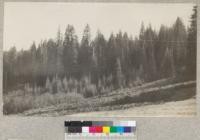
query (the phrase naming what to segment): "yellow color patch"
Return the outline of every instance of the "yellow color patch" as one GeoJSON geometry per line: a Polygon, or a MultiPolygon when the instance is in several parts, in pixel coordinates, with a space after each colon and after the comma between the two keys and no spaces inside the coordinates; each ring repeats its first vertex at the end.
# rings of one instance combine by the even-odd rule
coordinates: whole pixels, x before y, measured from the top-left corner
{"type": "Polygon", "coordinates": [[[103,133],[110,133],[110,127],[103,127],[103,133]]]}

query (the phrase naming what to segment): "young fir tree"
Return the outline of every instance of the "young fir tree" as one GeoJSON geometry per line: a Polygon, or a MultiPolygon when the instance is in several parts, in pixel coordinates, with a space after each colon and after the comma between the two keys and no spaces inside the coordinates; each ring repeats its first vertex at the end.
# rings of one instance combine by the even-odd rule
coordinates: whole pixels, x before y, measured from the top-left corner
{"type": "Polygon", "coordinates": [[[64,77],[63,82],[63,86],[65,93],[68,93],[69,89],[68,88],[68,82],[66,77],[64,77]]]}
{"type": "Polygon", "coordinates": [[[47,77],[45,87],[47,91],[48,92],[52,93],[52,87],[49,77],[47,77]]]}
{"type": "Polygon", "coordinates": [[[115,76],[115,87],[118,88],[122,88],[123,86],[123,76],[122,72],[121,63],[119,58],[117,58],[116,63],[115,76]]]}

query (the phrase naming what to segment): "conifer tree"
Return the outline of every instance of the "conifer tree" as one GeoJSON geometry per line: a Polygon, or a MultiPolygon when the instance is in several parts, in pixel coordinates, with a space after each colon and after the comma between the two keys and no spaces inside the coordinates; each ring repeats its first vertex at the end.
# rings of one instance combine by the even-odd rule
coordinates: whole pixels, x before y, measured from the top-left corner
{"type": "Polygon", "coordinates": [[[116,88],[122,88],[123,86],[123,76],[122,72],[121,63],[119,58],[117,58],[116,63],[116,69],[115,73],[116,71],[115,76],[115,84],[116,88]]]}
{"type": "Polygon", "coordinates": [[[190,26],[188,32],[188,36],[187,53],[188,51],[187,56],[187,75],[188,75],[193,79],[197,78],[196,77],[196,72],[197,66],[196,68],[197,62],[197,6],[194,6],[193,9],[193,14],[191,16],[191,21],[190,26]]]}

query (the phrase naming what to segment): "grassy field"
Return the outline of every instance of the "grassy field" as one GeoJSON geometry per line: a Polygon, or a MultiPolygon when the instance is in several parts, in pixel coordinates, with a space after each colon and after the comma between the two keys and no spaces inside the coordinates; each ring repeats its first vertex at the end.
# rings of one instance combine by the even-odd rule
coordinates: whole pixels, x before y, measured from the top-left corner
{"type": "Polygon", "coordinates": [[[157,104],[147,104],[147,103],[140,106],[130,108],[123,110],[104,111],[91,112],[74,114],[73,114],[69,116],[82,117],[86,116],[89,117],[112,117],[133,117],[131,116],[138,117],[180,117],[195,116],[196,114],[196,102],[195,98],[190,98],[192,99],[189,99],[181,101],[165,102],[157,104]]]}
{"type": "Polygon", "coordinates": [[[89,98],[82,98],[84,97],[75,98],[78,100],[69,100],[57,103],[53,105],[49,105],[46,107],[42,107],[26,111],[17,115],[28,116],[59,116],[70,115],[74,114],[86,116],[90,115],[93,116],[106,115],[110,114],[110,116],[119,116],[122,114],[121,111],[124,111],[124,116],[188,116],[195,115],[195,110],[196,106],[195,102],[196,88],[196,81],[176,82],[172,83],[171,79],[164,79],[157,81],[153,82],[144,84],[141,86],[130,88],[121,89],[110,93],[103,96],[97,96],[89,98]]]}

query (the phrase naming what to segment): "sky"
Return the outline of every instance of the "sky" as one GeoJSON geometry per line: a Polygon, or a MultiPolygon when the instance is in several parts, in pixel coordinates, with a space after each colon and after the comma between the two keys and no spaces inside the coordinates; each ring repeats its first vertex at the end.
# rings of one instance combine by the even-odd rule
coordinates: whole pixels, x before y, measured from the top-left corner
{"type": "Polygon", "coordinates": [[[55,38],[59,27],[63,35],[68,24],[73,25],[80,41],[84,27],[88,24],[90,25],[92,38],[94,38],[99,29],[104,35],[107,40],[112,32],[117,33],[120,29],[122,32],[126,32],[134,37],[138,35],[140,30],[141,25],[142,21],[146,27],[151,24],[153,29],[159,30],[161,24],[171,26],[179,15],[186,26],[189,26],[190,17],[192,13],[193,4],[186,3],[184,4],[173,4],[145,3],[79,3],[66,3],[44,2],[6,2],[4,9],[4,50],[8,50],[14,45],[18,50],[25,49],[23,50],[29,49],[34,40],[38,44],[42,40],[51,38],[55,38]]]}

